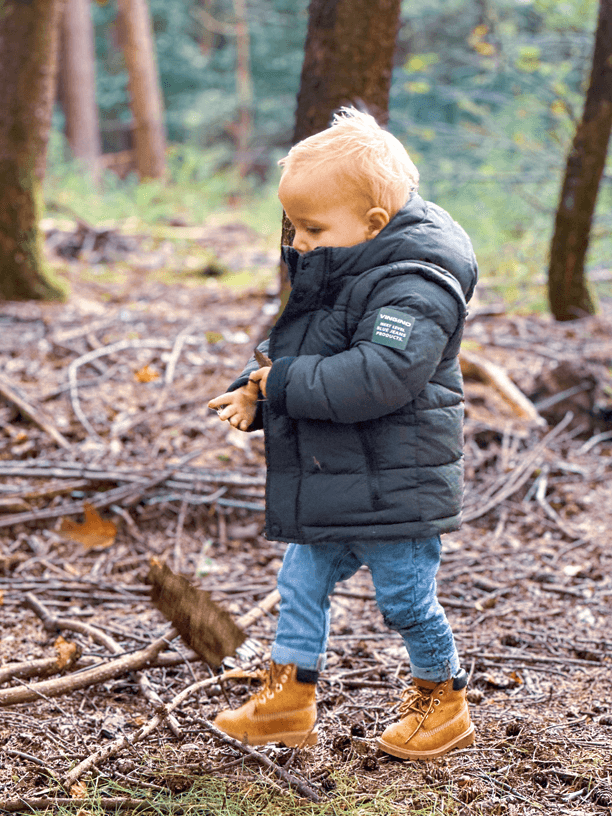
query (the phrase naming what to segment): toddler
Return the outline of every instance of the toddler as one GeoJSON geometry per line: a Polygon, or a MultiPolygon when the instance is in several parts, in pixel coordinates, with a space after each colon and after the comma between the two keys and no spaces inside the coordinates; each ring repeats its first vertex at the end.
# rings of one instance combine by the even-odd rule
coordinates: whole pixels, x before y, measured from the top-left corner
{"type": "Polygon", "coordinates": [[[463,390],[458,355],[466,308],[477,278],[476,262],[469,238],[444,210],[417,195],[418,172],[401,143],[367,114],[343,107],[328,129],[295,145],[284,160],[278,196],[296,232],[292,247],[282,247],[292,286],[288,303],[261,349],[273,362],[261,368],[253,358],[226,393],[209,402],[223,420],[244,431],[264,427],[267,468],[265,537],[289,543],[277,579],[282,603],[265,687],[238,709],[219,712],[214,724],[228,734],[256,746],[273,741],[292,746],[317,742],[315,685],[324,666],[330,621],[330,597],[336,583],[347,579],[365,564],[370,569],[379,607],[387,625],[401,634],[409,655],[413,684],[404,691],[399,720],[386,728],[377,741],[382,750],[399,758],[428,759],[471,744],[475,738],[466,700],[467,675],[460,665],[450,626],[436,596],[436,574],[440,559],[440,534],[459,528],[463,485],[463,390]]]}

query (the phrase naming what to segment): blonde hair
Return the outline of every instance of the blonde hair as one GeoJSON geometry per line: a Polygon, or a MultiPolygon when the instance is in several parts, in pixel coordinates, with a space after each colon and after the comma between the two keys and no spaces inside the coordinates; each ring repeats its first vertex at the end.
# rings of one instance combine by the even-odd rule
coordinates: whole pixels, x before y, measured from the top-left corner
{"type": "Polygon", "coordinates": [[[392,217],[406,203],[411,193],[418,188],[419,173],[402,144],[392,134],[380,127],[373,117],[352,107],[343,107],[334,116],[330,127],[297,143],[279,163],[283,168],[283,174],[305,168],[312,170],[326,164],[336,164],[347,174],[372,207],[378,206],[384,208],[392,217]]]}

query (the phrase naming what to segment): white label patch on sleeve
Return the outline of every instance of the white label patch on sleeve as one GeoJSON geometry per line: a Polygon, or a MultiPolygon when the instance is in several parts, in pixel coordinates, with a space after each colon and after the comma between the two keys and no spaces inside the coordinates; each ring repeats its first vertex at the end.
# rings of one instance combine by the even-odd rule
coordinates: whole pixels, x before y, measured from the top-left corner
{"type": "Polygon", "coordinates": [[[379,310],[376,319],[372,338],[372,342],[398,349],[405,350],[407,346],[408,340],[415,321],[414,317],[392,307],[386,307],[379,310]]]}

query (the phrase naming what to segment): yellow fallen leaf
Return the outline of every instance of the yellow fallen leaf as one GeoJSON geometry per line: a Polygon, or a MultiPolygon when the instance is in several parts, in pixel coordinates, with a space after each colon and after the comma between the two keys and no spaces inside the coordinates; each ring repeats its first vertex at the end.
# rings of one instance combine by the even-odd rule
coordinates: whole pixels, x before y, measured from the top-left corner
{"type": "Polygon", "coordinates": [[[94,507],[88,503],[84,503],[84,510],[85,520],[82,524],[67,518],[61,519],[60,532],[64,537],[76,542],[83,544],[86,549],[105,549],[114,543],[117,531],[116,527],[111,521],[103,520],[94,507]]]}
{"type": "Polygon", "coordinates": [[[145,383],[153,381],[159,379],[160,375],[155,369],[149,365],[145,365],[144,367],[135,372],[135,378],[138,382],[145,383]]]}

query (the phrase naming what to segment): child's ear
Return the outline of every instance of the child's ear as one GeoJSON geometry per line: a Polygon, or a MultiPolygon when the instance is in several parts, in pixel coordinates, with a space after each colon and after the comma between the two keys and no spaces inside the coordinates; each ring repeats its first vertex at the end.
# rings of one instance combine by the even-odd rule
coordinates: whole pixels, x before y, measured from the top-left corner
{"type": "Polygon", "coordinates": [[[390,219],[389,213],[383,208],[379,207],[375,207],[370,209],[366,214],[367,228],[367,240],[371,239],[378,235],[385,226],[389,223],[390,219]]]}

